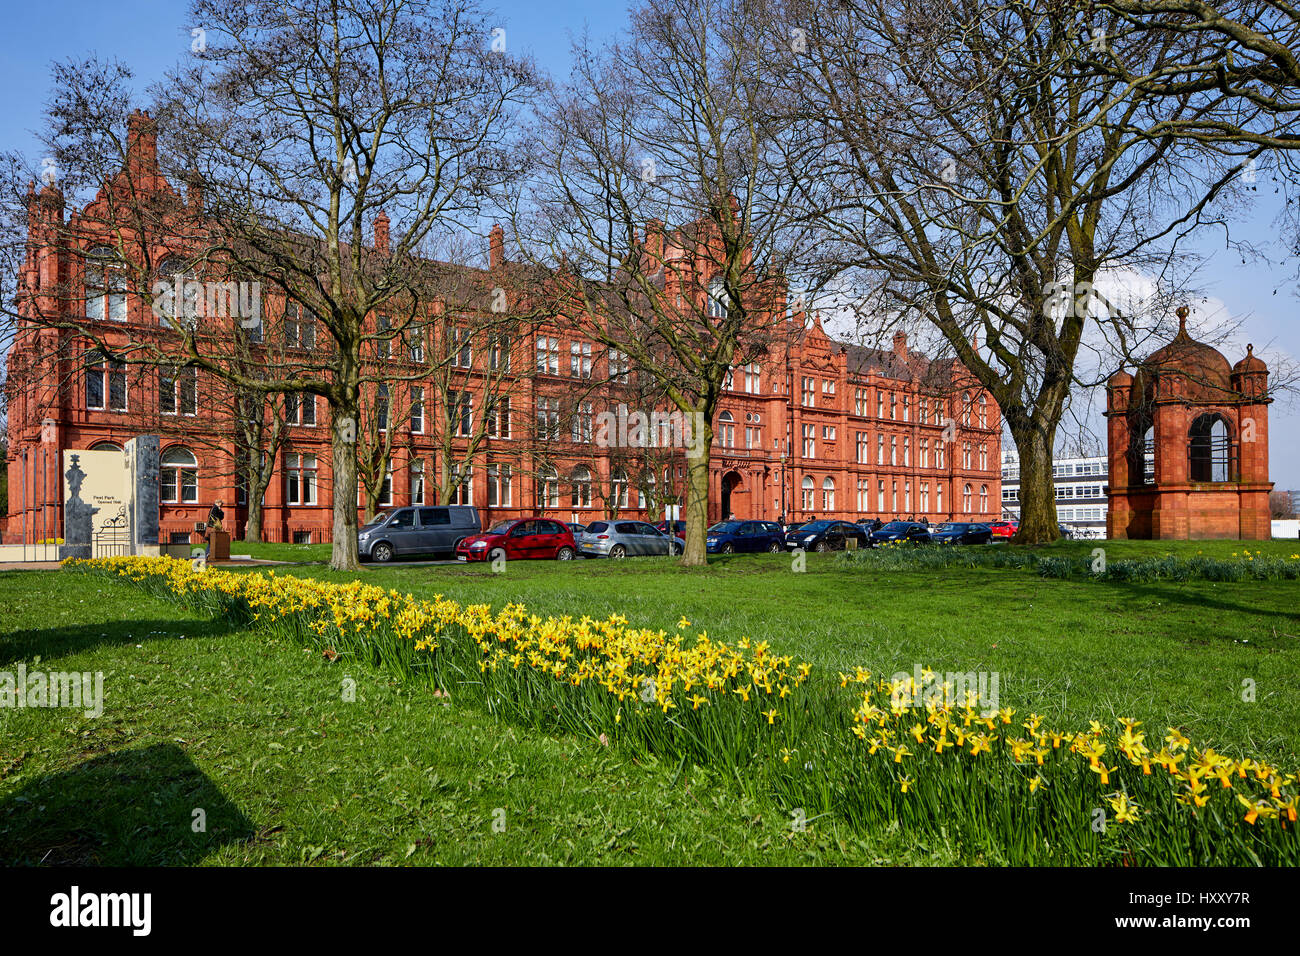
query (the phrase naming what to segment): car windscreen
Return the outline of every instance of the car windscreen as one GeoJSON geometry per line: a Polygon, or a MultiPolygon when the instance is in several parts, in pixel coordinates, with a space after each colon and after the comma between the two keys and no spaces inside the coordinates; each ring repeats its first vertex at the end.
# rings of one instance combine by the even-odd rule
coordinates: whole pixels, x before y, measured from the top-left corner
{"type": "Polygon", "coordinates": [[[389,515],[389,512],[379,512],[362,527],[373,527],[383,524],[387,519],[389,515]]]}
{"type": "Polygon", "coordinates": [[[938,529],[939,532],[961,532],[966,530],[970,526],[964,523],[946,523],[941,525],[938,529]]]}
{"type": "Polygon", "coordinates": [[[801,532],[819,532],[825,530],[836,522],[821,520],[807,523],[796,529],[801,532]]]}
{"type": "Polygon", "coordinates": [[[708,531],[711,534],[733,534],[738,532],[741,526],[741,522],[721,522],[709,528],[708,531]]]}
{"type": "Polygon", "coordinates": [[[513,519],[507,519],[495,523],[488,529],[488,533],[495,534],[503,534],[515,523],[513,519]]]}
{"type": "Polygon", "coordinates": [[[909,522],[904,522],[894,521],[885,525],[879,530],[885,532],[901,532],[905,531],[912,526],[909,522]]]}
{"type": "Polygon", "coordinates": [[[586,532],[590,534],[596,534],[604,532],[608,526],[607,522],[597,521],[587,526],[586,532]]]}

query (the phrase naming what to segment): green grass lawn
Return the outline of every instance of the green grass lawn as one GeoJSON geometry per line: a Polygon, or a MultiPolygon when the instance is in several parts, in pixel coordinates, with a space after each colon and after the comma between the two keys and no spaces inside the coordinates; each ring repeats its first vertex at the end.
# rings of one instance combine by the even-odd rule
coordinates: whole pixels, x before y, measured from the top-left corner
{"type": "MultiPolygon", "coordinates": [[[[298,646],[189,615],[120,583],[48,572],[0,573],[0,672],[41,655],[43,669],[105,671],[106,709],[98,720],[56,710],[0,711],[0,862],[225,863],[760,863],[979,862],[893,833],[862,835],[823,817],[797,835],[789,825],[791,809],[764,802],[699,769],[635,762],[589,738],[547,737],[363,668],[348,670],[298,646]],[[207,809],[208,833],[191,833],[193,808],[207,809]],[[341,700],[345,676],[357,679],[357,701],[341,700]],[[504,811],[505,831],[491,827],[498,807],[504,811]]],[[[522,603],[536,614],[625,615],[632,623],[672,629],[683,616],[716,640],[761,639],[831,672],[861,664],[885,676],[923,663],[937,670],[996,671],[1002,704],[1039,713],[1066,730],[1121,716],[1139,718],[1158,736],[1175,724],[1202,746],[1275,758],[1293,770],[1300,703],[1300,589],[1295,582],[1125,584],[1044,578],[1025,570],[872,571],[845,566],[832,556],[808,555],[805,573],[794,573],[786,556],[733,556],[687,572],[666,558],[605,562],[512,562],[498,575],[485,566],[367,566],[364,580],[418,595],[443,594],[464,603],[522,603]],[[1243,681],[1254,683],[1255,701],[1243,701],[1243,681]]],[[[1242,543],[1059,542],[1045,551],[1080,556],[1104,546],[1108,560],[1172,553],[1230,558],[1242,543]]],[[[330,580],[350,579],[318,565],[276,570],[330,580]]],[[[1275,541],[1245,548],[1287,558],[1297,546],[1275,541]]]]}
{"type": "Polygon", "coordinates": [[[634,761],[589,739],[531,734],[366,669],[352,669],[251,631],[236,631],[120,585],[52,572],[2,572],[0,576],[0,671],[13,671],[24,660],[29,670],[104,671],[105,711],[98,719],[62,709],[0,710],[0,865],[27,864],[414,864],[655,864],[948,863],[960,861],[951,851],[889,833],[867,838],[824,818],[795,833],[787,809],[758,803],[701,770],[634,761]],[[343,678],[356,679],[355,702],[343,701],[343,678]],[[207,831],[193,832],[194,809],[205,811],[207,831]]]}

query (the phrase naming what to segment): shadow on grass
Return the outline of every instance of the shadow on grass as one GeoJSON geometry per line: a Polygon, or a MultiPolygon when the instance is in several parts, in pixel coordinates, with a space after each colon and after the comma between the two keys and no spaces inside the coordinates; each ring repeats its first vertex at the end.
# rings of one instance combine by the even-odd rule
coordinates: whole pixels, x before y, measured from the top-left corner
{"type": "MultiPolygon", "coordinates": [[[[1209,591],[1208,585],[1216,582],[1195,581],[1186,583],[1160,582],[1145,584],[1132,584],[1114,583],[1115,587],[1152,600],[1158,599],[1168,603],[1186,605],[1197,609],[1255,616],[1264,621],[1271,621],[1283,636],[1292,638],[1300,634],[1300,613],[1293,607],[1266,607],[1248,600],[1226,600],[1209,591]]],[[[1237,636],[1213,625],[1215,620],[1211,617],[1206,620],[1208,633],[1215,637],[1231,639],[1237,636]]],[[[1221,594],[1230,589],[1234,583],[1222,582],[1221,594]]],[[[1257,584],[1270,584],[1274,582],[1241,582],[1242,587],[1257,584]]]]}
{"type": "Polygon", "coordinates": [[[98,647],[145,643],[159,638],[220,636],[238,629],[232,621],[183,618],[146,620],[116,621],[32,630],[22,629],[0,634],[0,668],[21,661],[31,661],[37,654],[47,661],[98,647]]]}
{"type": "Polygon", "coordinates": [[[37,779],[0,804],[0,865],[129,865],[134,866],[193,865],[225,844],[251,839],[255,832],[251,822],[192,762],[186,752],[172,744],[160,744],[139,749],[119,751],[89,760],[65,771],[37,779]],[[204,811],[206,831],[194,832],[195,809],[204,811]]]}

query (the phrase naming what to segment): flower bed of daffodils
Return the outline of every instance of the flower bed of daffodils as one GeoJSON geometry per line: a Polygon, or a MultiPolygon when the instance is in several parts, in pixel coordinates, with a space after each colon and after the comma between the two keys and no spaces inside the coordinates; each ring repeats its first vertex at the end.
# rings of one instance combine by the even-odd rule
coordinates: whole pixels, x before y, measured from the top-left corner
{"type": "Polygon", "coordinates": [[[633,627],[623,618],[537,617],[520,606],[463,605],[439,595],[427,600],[359,582],[332,583],[274,573],[198,570],[182,559],[130,557],[66,562],[70,570],[123,577],[149,592],[246,626],[317,645],[328,659],[365,661],[405,678],[425,680],[440,694],[470,698],[513,721],[548,731],[577,733],[640,754],[710,768],[787,810],[795,832],[826,814],[865,830],[893,827],[956,844],[967,854],[998,863],[1073,863],[1269,865],[1300,863],[1296,777],[1262,760],[1231,758],[1194,746],[1178,729],[1152,736],[1134,720],[1067,733],[1046,728],[1036,715],[1018,716],[1013,709],[985,710],[973,696],[955,704],[948,686],[879,680],[860,667],[852,674],[824,675],[761,642],[720,643],[681,620],[675,633],[633,627]]]}

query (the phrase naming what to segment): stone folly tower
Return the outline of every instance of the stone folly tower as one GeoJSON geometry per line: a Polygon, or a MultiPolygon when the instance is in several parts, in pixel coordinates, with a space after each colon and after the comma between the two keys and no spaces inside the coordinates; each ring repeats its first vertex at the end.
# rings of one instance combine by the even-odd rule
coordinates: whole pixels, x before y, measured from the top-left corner
{"type": "Polygon", "coordinates": [[[1180,328],[1174,339],[1141,362],[1133,374],[1122,369],[1110,377],[1107,387],[1109,486],[1108,536],[1114,538],[1161,539],[1268,539],[1271,535],[1268,468],[1268,369],[1248,344],[1246,356],[1233,367],[1217,349],[1192,339],[1186,331],[1187,307],[1178,309],[1180,328]]]}

